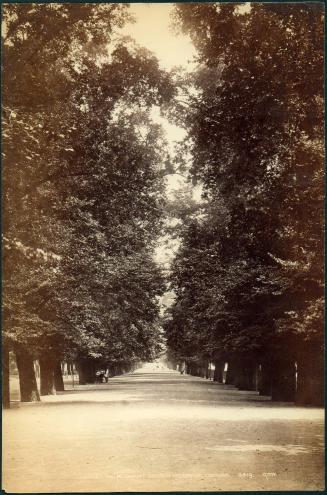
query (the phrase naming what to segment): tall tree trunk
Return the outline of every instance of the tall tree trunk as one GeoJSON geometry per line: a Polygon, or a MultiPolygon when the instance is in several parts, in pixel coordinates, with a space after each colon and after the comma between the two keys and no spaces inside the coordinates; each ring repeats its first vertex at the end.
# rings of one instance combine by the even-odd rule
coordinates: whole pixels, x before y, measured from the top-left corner
{"type": "Polygon", "coordinates": [[[86,380],[85,368],[82,363],[81,360],[78,360],[76,364],[77,371],[78,373],[79,381],[79,385],[84,385],[87,383],[86,380]]]}
{"type": "Polygon", "coordinates": [[[56,391],[63,391],[65,390],[64,385],[61,362],[58,360],[57,360],[54,367],[54,383],[56,391]]]}
{"type": "Polygon", "coordinates": [[[238,366],[237,376],[235,382],[235,386],[242,390],[248,390],[250,391],[255,390],[255,364],[250,361],[246,359],[242,359],[238,366]]]}
{"type": "Polygon", "coordinates": [[[197,368],[196,364],[192,363],[190,367],[191,371],[190,375],[191,374],[193,376],[197,376],[197,368]]]}
{"type": "Polygon", "coordinates": [[[259,392],[259,387],[260,369],[260,364],[256,363],[254,370],[253,377],[253,386],[255,387],[252,389],[258,392],[259,392]]]}
{"type": "Polygon", "coordinates": [[[213,380],[216,382],[221,383],[223,383],[223,373],[224,363],[223,363],[220,361],[215,361],[215,367],[213,380]]]}
{"type": "Polygon", "coordinates": [[[96,382],[95,367],[94,362],[90,359],[81,358],[78,361],[79,385],[90,384],[92,384],[96,382]]]}
{"type": "Polygon", "coordinates": [[[298,405],[311,405],[319,407],[324,407],[324,372],[323,357],[321,352],[321,358],[317,352],[315,356],[308,356],[302,360],[297,362],[297,380],[296,403],[298,405]]]}
{"type": "Polygon", "coordinates": [[[229,362],[228,360],[228,368],[227,368],[225,384],[230,385],[234,385],[234,384],[236,377],[236,364],[234,361],[230,360],[229,362]]]}
{"type": "Polygon", "coordinates": [[[271,365],[266,362],[262,362],[259,368],[258,377],[258,387],[259,395],[270,396],[271,396],[272,392],[272,372],[271,365]]]}
{"type": "Polygon", "coordinates": [[[293,360],[289,360],[285,358],[280,358],[274,362],[272,377],[272,400],[276,401],[280,401],[291,402],[295,401],[295,393],[296,389],[295,376],[295,363],[293,360]]]}
{"type": "Polygon", "coordinates": [[[36,379],[35,374],[33,358],[29,353],[23,346],[18,345],[15,350],[17,366],[19,375],[20,390],[21,402],[31,402],[40,400],[40,396],[38,391],[36,379]]]}
{"type": "Polygon", "coordinates": [[[234,375],[235,373],[234,380],[234,386],[242,390],[246,390],[246,385],[247,381],[246,372],[243,365],[241,363],[237,362],[238,363],[234,363],[234,375]]]}
{"type": "Polygon", "coordinates": [[[2,350],[2,360],[3,364],[2,375],[2,396],[3,408],[10,408],[10,379],[9,368],[10,370],[9,363],[9,351],[8,347],[4,344],[2,350]]]}
{"type": "Polygon", "coordinates": [[[56,394],[55,384],[54,379],[54,372],[55,362],[53,356],[48,354],[44,354],[39,358],[40,372],[40,395],[52,395],[56,394]]]}

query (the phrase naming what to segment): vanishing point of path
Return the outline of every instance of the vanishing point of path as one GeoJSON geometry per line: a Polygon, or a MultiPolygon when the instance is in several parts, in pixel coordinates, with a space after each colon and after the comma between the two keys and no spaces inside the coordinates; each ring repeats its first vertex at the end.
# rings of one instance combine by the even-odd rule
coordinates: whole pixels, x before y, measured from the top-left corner
{"type": "Polygon", "coordinates": [[[155,372],[145,368],[134,373],[110,379],[108,384],[80,386],[56,396],[43,398],[43,402],[38,404],[24,404],[4,412],[3,429],[3,487],[7,492],[172,491],[269,490],[323,490],[323,409],[301,408],[279,403],[273,403],[250,392],[243,392],[199,378],[181,375],[176,372],[159,370],[155,372]]]}

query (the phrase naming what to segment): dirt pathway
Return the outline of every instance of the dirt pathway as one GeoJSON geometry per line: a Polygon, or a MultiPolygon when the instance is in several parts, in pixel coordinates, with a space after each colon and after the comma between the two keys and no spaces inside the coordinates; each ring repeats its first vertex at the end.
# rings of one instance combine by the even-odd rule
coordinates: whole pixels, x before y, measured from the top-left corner
{"type": "Polygon", "coordinates": [[[144,372],[140,372],[111,379],[108,384],[78,387],[56,396],[43,398],[43,403],[18,405],[4,414],[3,488],[9,492],[172,491],[269,490],[323,490],[323,410],[313,408],[300,408],[279,403],[273,403],[250,392],[243,392],[199,378],[179,375],[175,372],[144,372]]]}

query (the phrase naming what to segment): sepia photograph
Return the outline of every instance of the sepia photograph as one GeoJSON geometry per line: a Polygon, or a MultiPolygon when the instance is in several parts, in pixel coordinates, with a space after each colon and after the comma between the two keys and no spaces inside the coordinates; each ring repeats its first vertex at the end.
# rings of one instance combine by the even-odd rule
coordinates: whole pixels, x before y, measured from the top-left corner
{"type": "Polygon", "coordinates": [[[324,203],[325,199],[324,112],[324,33],[325,13],[324,2],[83,2],[3,2],[2,6],[2,493],[105,493],[325,491],[324,367],[324,203]]]}

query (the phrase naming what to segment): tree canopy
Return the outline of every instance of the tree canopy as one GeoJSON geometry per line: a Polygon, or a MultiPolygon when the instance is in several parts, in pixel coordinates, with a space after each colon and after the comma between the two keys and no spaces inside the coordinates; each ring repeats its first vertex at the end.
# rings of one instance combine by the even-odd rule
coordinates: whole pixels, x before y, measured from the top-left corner
{"type": "Polygon", "coordinates": [[[197,49],[197,69],[180,85],[170,113],[188,131],[185,143],[192,157],[190,178],[201,183],[207,203],[206,214],[192,223],[184,236],[173,270],[172,283],[176,293],[176,301],[166,325],[168,341],[172,351],[182,359],[199,359],[237,354],[247,358],[254,355],[261,359],[265,356],[294,355],[299,361],[304,348],[315,347],[322,357],[323,333],[323,230],[323,11],[319,4],[251,4],[251,8],[243,11],[240,4],[195,4],[178,4],[175,9],[175,24],[191,37],[197,49]]]}
{"type": "Polygon", "coordinates": [[[321,4],[182,3],[174,5],[174,27],[190,37],[197,51],[195,69],[184,73],[182,69],[163,70],[154,54],[119,33],[124,24],[133,21],[128,4],[6,4],[3,8],[3,243],[4,337],[5,347],[50,362],[53,357],[106,364],[152,359],[162,351],[166,337],[169,354],[177,360],[198,363],[213,361],[240,370],[258,366],[261,372],[275,366],[279,390],[287,380],[288,368],[296,366],[299,383],[307,375],[322,376],[323,318],[323,12],[321,4]],[[186,129],[186,138],[170,153],[162,127],[153,120],[153,107],[160,108],[169,121],[186,129]],[[159,238],[181,240],[168,277],[154,259],[159,238]],[[173,172],[188,177],[188,184],[167,202],[164,176],[173,172]],[[162,299],[169,295],[164,320],[165,336],[162,330],[162,299]],[[194,199],[196,186],[202,190],[202,203],[194,199]]]}
{"type": "Polygon", "coordinates": [[[162,210],[165,202],[162,175],[162,158],[166,146],[162,131],[150,118],[150,108],[170,98],[174,91],[168,75],[161,70],[155,57],[129,40],[120,39],[114,32],[130,19],[127,5],[63,4],[18,5],[8,4],[4,9],[4,150],[4,292],[5,338],[10,346],[25,345],[37,357],[43,353],[56,352],[60,355],[83,356],[115,361],[153,358],[161,348],[158,299],[164,288],[163,278],[152,257],[155,241],[162,228],[162,210]]]}

